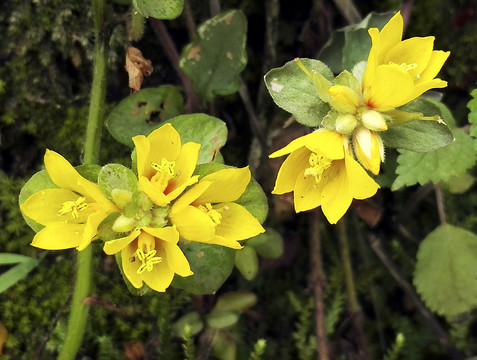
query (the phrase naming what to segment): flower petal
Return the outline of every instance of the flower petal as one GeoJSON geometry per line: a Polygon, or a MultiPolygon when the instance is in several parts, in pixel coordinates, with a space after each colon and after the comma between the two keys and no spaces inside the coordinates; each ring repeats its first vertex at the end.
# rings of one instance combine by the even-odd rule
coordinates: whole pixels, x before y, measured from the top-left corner
{"type": "Polygon", "coordinates": [[[135,150],[137,160],[136,161],[137,166],[138,176],[144,176],[148,178],[152,176],[154,172],[151,164],[147,162],[147,158],[150,151],[150,144],[146,136],[142,135],[137,135],[132,138],[135,145],[135,150]]]}
{"type": "Polygon", "coordinates": [[[145,271],[140,275],[142,279],[152,289],[159,292],[164,292],[168,288],[172,281],[174,276],[174,272],[171,269],[168,264],[167,254],[165,252],[163,248],[157,248],[157,256],[159,256],[164,260],[154,265],[152,271],[145,271]]]}
{"type": "Polygon", "coordinates": [[[83,238],[82,243],[77,247],[78,251],[84,250],[91,242],[93,238],[97,235],[97,231],[98,227],[101,223],[101,222],[110,214],[104,211],[99,211],[92,214],[88,217],[85,226],[84,224],[83,238]]]}
{"type": "Polygon", "coordinates": [[[401,41],[403,33],[403,19],[400,13],[401,12],[397,12],[388,22],[382,29],[379,33],[379,38],[380,42],[379,47],[379,52],[382,54],[386,54],[387,52],[401,41]]]}
{"type": "Polygon", "coordinates": [[[414,90],[412,98],[415,98],[421,95],[428,90],[432,89],[433,88],[443,88],[447,86],[447,82],[437,78],[436,78],[429,81],[422,83],[420,83],[414,87],[414,90]]]}
{"type": "Polygon", "coordinates": [[[321,205],[323,213],[331,224],[335,224],[346,212],[352,201],[352,197],[348,189],[348,177],[346,171],[344,160],[338,160],[334,162],[329,174],[329,180],[324,187],[322,191],[322,205],[321,205]]]}
{"type": "Polygon", "coordinates": [[[386,53],[383,62],[385,64],[393,63],[399,65],[411,65],[415,64],[416,67],[408,71],[412,77],[414,77],[422,72],[427,66],[431,57],[435,37],[431,36],[428,37],[413,37],[400,42],[386,53]]]}
{"type": "Polygon", "coordinates": [[[122,268],[126,277],[135,288],[140,288],[144,285],[140,275],[137,272],[141,264],[134,256],[137,249],[138,240],[136,239],[129,244],[121,251],[122,268]]]}
{"type": "Polygon", "coordinates": [[[291,153],[304,146],[306,141],[306,137],[310,135],[311,134],[309,134],[300,137],[290,142],[288,145],[281,149],[276,151],[269,155],[269,158],[273,158],[280,157],[287,154],[291,153]]]}
{"type": "Polygon", "coordinates": [[[209,181],[211,183],[204,193],[199,196],[196,200],[197,204],[210,203],[230,202],[237,200],[242,195],[250,181],[251,177],[251,173],[248,166],[243,168],[232,168],[224,169],[207,175],[200,181],[209,181]]]}
{"type": "Polygon", "coordinates": [[[141,232],[141,230],[139,229],[135,229],[132,231],[125,237],[105,242],[103,249],[104,252],[109,255],[112,255],[122,250],[138,237],[141,232]]]}
{"type": "Polygon", "coordinates": [[[252,237],[264,232],[264,229],[257,219],[242,206],[232,202],[226,202],[228,203],[223,203],[213,206],[213,209],[219,211],[222,217],[215,230],[216,235],[229,239],[236,240],[244,240],[252,237]]]}
{"type": "Polygon", "coordinates": [[[175,189],[166,195],[166,199],[167,203],[169,203],[174,200],[180,195],[181,195],[186,188],[194,184],[198,181],[199,177],[198,175],[194,176],[193,176],[179,186],[175,189]]]}
{"type": "Polygon", "coordinates": [[[61,208],[63,203],[67,201],[76,201],[79,195],[71,190],[56,188],[54,189],[45,189],[31,195],[24,203],[20,204],[20,207],[23,213],[28,217],[43,225],[46,225],[53,222],[62,221],[62,217],[57,214],[61,208]]]}
{"type": "Polygon", "coordinates": [[[379,186],[366,172],[349,154],[345,154],[345,164],[347,176],[349,180],[348,188],[350,193],[353,198],[358,199],[365,199],[371,197],[376,193],[379,188],[379,186]]]}
{"type": "Polygon", "coordinates": [[[309,165],[309,157],[311,153],[305,146],[293,151],[285,160],[279,170],[274,188],[271,194],[282,194],[293,191],[295,187],[295,183],[297,182],[297,177],[304,176],[304,171],[309,165]]]}
{"type": "Polygon", "coordinates": [[[187,240],[194,241],[206,241],[212,238],[215,232],[215,224],[206,213],[192,206],[188,206],[180,212],[175,214],[170,213],[170,221],[175,225],[181,236],[187,240]]]}
{"type": "Polygon", "coordinates": [[[316,153],[322,154],[330,160],[340,159],[344,158],[343,139],[342,135],[334,131],[316,131],[308,135],[306,139],[305,145],[308,149],[316,153]]]}
{"type": "Polygon", "coordinates": [[[176,176],[168,182],[169,184],[166,192],[168,193],[175,189],[181,185],[188,182],[194,171],[196,167],[198,159],[200,149],[201,145],[197,143],[192,142],[188,142],[182,146],[181,150],[179,155],[175,161],[175,166],[176,176]]]}
{"type": "Polygon", "coordinates": [[[83,189],[82,187],[78,186],[78,180],[85,180],[74,168],[66,159],[59,154],[55,152],[50,150],[46,150],[44,161],[47,172],[51,179],[58,187],[72,190],[81,194],[83,189]]]}
{"type": "Polygon", "coordinates": [[[420,73],[419,79],[415,82],[416,85],[427,82],[435,78],[441,69],[443,65],[451,53],[448,51],[446,52],[438,50],[432,51],[431,57],[428,64],[424,71],[420,73]]]}
{"type": "Polygon", "coordinates": [[[35,247],[47,250],[60,250],[78,247],[82,241],[82,237],[84,228],[84,224],[78,224],[59,222],[52,223],[37,233],[33,239],[31,245],[35,247]]]}
{"type": "Polygon", "coordinates": [[[215,236],[206,242],[207,244],[218,245],[230,248],[236,249],[238,250],[243,248],[243,247],[238,241],[227,238],[226,238],[222,236],[215,235],[215,236]]]}
{"type": "Polygon", "coordinates": [[[142,191],[149,197],[152,202],[158,206],[166,206],[169,202],[166,196],[162,191],[157,188],[144,176],[139,176],[138,181],[139,179],[139,186],[142,191]]]}
{"type": "Polygon", "coordinates": [[[175,226],[166,226],[168,227],[158,228],[146,227],[142,228],[142,230],[156,238],[161,240],[161,241],[173,244],[177,244],[179,240],[179,233],[176,228],[175,226]]]}
{"type": "Polygon", "coordinates": [[[195,202],[198,197],[212,184],[207,181],[201,180],[201,181],[179,197],[173,204],[170,212],[171,216],[180,212],[184,210],[188,206],[194,202],[195,202]]]}
{"type": "Polygon", "coordinates": [[[194,274],[193,273],[190,268],[189,262],[178,245],[176,244],[166,242],[162,242],[161,245],[165,252],[168,265],[171,270],[175,273],[183,277],[189,276],[194,274]]]}
{"type": "MultiPolygon", "coordinates": [[[[313,176],[305,176],[302,172],[302,175],[296,177],[296,182],[294,192],[294,203],[296,213],[306,211],[317,207],[321,205],[322,190],[325,183],[326,182],[322,181],[318,184],[313,176]]],[[[323,174],[323,179],[329,172],[329,170],[325,170],[323,174]]]]}

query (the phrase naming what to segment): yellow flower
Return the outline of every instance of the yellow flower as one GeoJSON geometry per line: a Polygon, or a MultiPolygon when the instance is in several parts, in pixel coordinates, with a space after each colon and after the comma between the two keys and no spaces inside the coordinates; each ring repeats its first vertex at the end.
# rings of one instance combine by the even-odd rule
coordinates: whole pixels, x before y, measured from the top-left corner
{"type": "Polygon", "coordinates": [[[265,231],[263,227],[244,207],[233,202],[242,195],[250,181],[251,177],[249,167],[243,168],[228,168],[210,174],[202,178],[199,183],[186,192],[174,202],[169,215],[170,220],[177,228],[181,236],[187,240],[220,245],[237,249],[243,248],[238,241],[247,239],[265,231]]]}
{"type": "Polygon", "coordinates": [[[198,176],[192,176],[197,163],[200,146],[201,145],[190,141],[182,146],[179,133],[169,124],[166,124],[150,133],[147,137],[140,135],[133,137],[133,141],[136,147],[138,176],[140,189],[158,206],[165,206],[180,195],[186,187],[197,182],[198,176]]]}
{"type": "Polygon", "coordinates": [[[76,248],[81,251],[86,248],[97,234],[97,229],[100,223],[112,212],[118,211],[117,207],[104,196],[97,185],[82,177],[69,162],[56,152],[47,150],[43,160],[50,179],[60,188],[45,189],[38,192],[29,197],[20,207],[25,215],[45,227],[35,235],[31,246],[49,250],[76,248]]]}
{"type": "Polygon", "coordinates": [[[187,259],[177,244],[179,240],[179,234],[174,226],[170,227],[157,228],[145,227],[139,227],[130,232],[126,237],[106,242],[104,246],[104,250],[106,254],[111,255],[121,251],[122,266],[124,274],[135,288],[141,288],[144,282],[152,289],[159,292],[163,292],[168,288],[172,281],[175,273],[184,277],[193,275],[187,259]]]}
{"type": "Polygon", "coordinates": [[[361,164],[375,175],[379,174],[380,167],[380,163],[384,161],[385,154],[384,153],[384,148],[382,140],[379,134],[364,127],[358,127],[353,134],[353,147],[355,155],[361,164]]]}
{"type": "Polygon", "coordinates": [[[372,46],[362,81],[362,90],[366,107],[380,111],[387,111],[405,104],[416,98],[428,90],[434,88],[442,88],[447,86],[447,82],[436,77],[450,53],[438,50],[433,50],[434,36],[418,37],[402,40],[403,26],[403,19],[399,11],[380,31],[376,28],[368,29],[372,40],[372,46]]]}
{"type": "Polygon", "coordinates": [[[336,132],[322,129],[294,140],[285,147],[273,153],[269,157],[274,158],[289,154],[283,163],[279,171],[272,194],[282,194],[294,191],[295,212],[299,212],[308,210],[321,206],[324,214],[330,223],[334,224],[345,214],[353,199],[367,199],[375,194],[379,186],[351,156],[348,152],[347,138],[341,134],[336,132]]]}

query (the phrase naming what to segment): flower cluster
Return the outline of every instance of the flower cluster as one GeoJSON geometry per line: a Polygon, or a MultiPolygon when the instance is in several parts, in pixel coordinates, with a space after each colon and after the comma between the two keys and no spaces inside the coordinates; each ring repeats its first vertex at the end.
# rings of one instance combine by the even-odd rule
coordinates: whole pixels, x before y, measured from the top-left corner
{"type": "Polygon", "coordinates": [[[295,140],[284,148],[271,154],[270,157],[277,157],[289,154],[279,171],[273,193],[281,194],[293,191],[295,208],[297,212],[308,210],[320,206],[330,223],[336,223],[344,214],[350,206],[352,199],[364,199],[373,196],[379,187],[364,169],[375,175],[379,173],[381,164],[385,157],[383,142],[379,133],[387,130],[389,126],[397,126],[413,120],[438,120],[438,117],[425,118],[422,114],[406,112],[397,108],[411,101],[430,89],[445,87],[448,83],[436,77],[450,53],[433,49],[434,37],[402,39],[403,20],[399,11],[380,31],[375,28],[369,30],[372,44],[367,63],[357,64],[351,73],[345,71],[338,75],[332,82],[318,72],[308,70],[297,58],[296,63],[313,82],[320,100],[329,104],[330,110],[323,120],[322,128],[313,133],[295,140]]]}
{"type": "Polygon", "coordinates": [[[175,274],[185,277],[193,274],[187,259],[178,245],[180,239],[224,246],[236,249],[243,248],[239,242],[265,231],[256,218],[242,206],[235,202],[241,197],[251,179],[250,169],[246,168],[226,168],[205,176],[199,182],[199,176],[194,174],[198,160],[200,145],[191,141],[182,145],[180,135],[169,123],[146,136],[140,135],[133,138],[137,168],[137,189],[131,191],[121,188],[113,189],[108,200],[98,185],[84,178],[60,155],[48,149],[45,156],[46,171],[57,188],[45,189],[33,194],[20,206],[24,214],[45,227],[34,236],[32,245],[40,248],[53,250],[70,248],[85,249],[98,235],[98,227],[110,214],[117,214],[111,229],[118,235],[104,243],[104,252],[109,255],[120,253],[123,272],[133,286],[140,289],[145,282],[152,290],[164,291],[169,287],[175,274]]]}

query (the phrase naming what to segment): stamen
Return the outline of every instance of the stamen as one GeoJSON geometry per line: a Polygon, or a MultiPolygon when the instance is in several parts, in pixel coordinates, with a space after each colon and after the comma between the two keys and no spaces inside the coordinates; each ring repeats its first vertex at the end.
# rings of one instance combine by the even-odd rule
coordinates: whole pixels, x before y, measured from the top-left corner
{"type": "Polygon", "coordinates": [[[174,171],[175,165],[175,161],[173,161],[169,162],[167,159],[163,158],[162,157],[161,164],[155,163],[151,163],[151,167],[158,172],[165,173],[169,175],[170,177],[174,177],[175,175],[174,171]]]}
{"type": "Polygon", "coordinates": [[[146,270],[150,272],[153,270],[154,265],[159,263],[162,262],[162,258],[158,256],[155,256],[157,252],[157,251],[153,249],[148,251],[149,252],[145,253],[142,250],[138,248],[135,253],[135,254],[138,259],[142,263],[140,267],[138,268],[137,273],[137,274],[141,274],[146,270]]]}
{"type": "MultiPolygon", "coordinates": [[[[408,71],[416,69],[418,66],[418,64],[417,63],[407,64],[404,62],[399,65],[399,66],[403,68],[406,71],[408,71]]],[[[389,62],[389,64],[394,64],[393,62],[389,62]]]]}
{"type": "Polygon", "coordinates": [[[80,197],[75,201],[65,201],[58,212],[58,216],[61,216],[71,212],[74,219],[78,219],[79,217],[79,212],[87,208],[89,204],[85,203],[82,203],[87,199],[84,197],[80,197]]]}
{"type": "Polygon", "coordinates": [[[322,155],[317,154],[312,152],[309,157],[309,161],[310,167],[304,170],[304,176],[313,176],[317,185],[321,181],[322,177],[324,171],[331,166],[331,161],[326,158],[322,155]]]}
{"type": "Polygon", "coordinates": [[[198,206],[199,210],[200,210],[206,213],[215,224],[220,224],[222,217],[222,216],[219,211],[216,210],[211,207],[213,206],[209,203],[206,203],[205,206],[201,205],[198,206]]]}

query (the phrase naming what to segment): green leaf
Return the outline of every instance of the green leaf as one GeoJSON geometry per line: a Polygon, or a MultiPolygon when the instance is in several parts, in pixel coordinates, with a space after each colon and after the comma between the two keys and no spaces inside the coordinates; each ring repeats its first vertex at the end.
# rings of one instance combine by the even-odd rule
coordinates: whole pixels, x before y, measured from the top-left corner
{"type": "MultiPolygon", "coordinates": [[[[265,221],[268,211],[268,200],[263,190],[256,180],[252,177],[244,192],[240,198],[234,202],[244,207],[248,211],[261,223],[265,221]]],[[[226,168],[230,168],[230,166],[219,164],[202,164],[197,167],[194,174],[203,177],[209,174],[226,168]]]]}
{"type": "Polygon", "coordinates": [[[422,185],[430,181],[434,183],[438,183],[442,181],[446,182],[449,178],[463,174],[475,164],[476,158],[476,151],[473,145],[472,139],[462,130],[458,129],[454,129],[453,133],[455,137],[454,143],[432,152],[426,153],[418,153],[405,150],[401,150],[397,160],[398,164],[396,171],[398,175],[392,186],[393,191],[405,186],[409,186],[418,183],[422,185]]]}
{"type": "MultiPolygon", "coordinates": [[[[330,109],[329,104],[322,101],[319,97],[316,89],[313,80],[302,71],[295,61],[290,61],[280,68],[276,68],[269,71],[264,77],[265,83],[270,94],[275,103],[280,107],[293,115],[299,123],[312,127],[318,127],[330,109]]],[[[310,73],[314,71],[322,75],[332,83],[334,78],[332,73],[328,67],[323,63],[317,60],[303,58],[299,60],[310,73]]]]}
{"type": "Polygon", "coordinates": [[[194,275],[183,277],[176,275],[172,284],[172,286],[183,289],[194,294],[212,294],[216,292],[229,276],[233,270],[235,250],[217,245],[206,244],[194,242],[181,241],[179,244],[189,262],[194,275]]]}
{"type": "Polygon", "coordinates": [[[242,312],[249,308],[253,306],[257,303],[257,296],[253,293],[249,291],[236,291],[234,292],[230,292],[223,295],[218,298],[217,302],[212,311],[213,312],[233,311],[242,312]]]}
{"type": "Polygon", "coordinates": [[[417,120],[399,126],[391,127],[387,130],[380,133],[385,147],[403,149],[421,153],[433,151],[451,144],[454,138],[451,130],[444,124],[429,120],[417,120]]]}
{"type": "Polygon", "coordinates": [[[246,37],[247,27],[246,18],[240,10],[231,10],[222,13],[208,20],[197,28],[197,37],[183,49],[179,65],[191,80],[194,91],[204,100],[211,101],[218,95],[227,95],[237,92],[240,86],[240,80],[238,76],[245,67],[247,62],[246,46],[246,37]]]}
{"type": "Polygon", "coordinates": [[[468,117],[469,122],[472,124],[470,130],[470,135],[474,137],[474,141],[474,145],[477,149],[477,142],[475,138],[477,138],[477,89],[474,89],[471,93],[472,99],[468,102],[467,106],[470,111],[468,117]]]}
{"type": "Polygon", "coordinates": [[[252,280],[257,276],[259,263],[257,254],[254,248],[250,246],[245,245],[241,250],[237,250],[235,257],[235,265],[245,279],[250,280],[248,281],[252,280]]]}
{"type": "Polygon", "coordinates": [[[184,0],[159,0],[161,1],[153,0],[132,0],[134,7],[139,13],[145,17],[152,17],[158,19],[173,19],[178,17],[182,12],[184,4],[184,0]]]}
{"type": "Polygon", "coordinates": [[[239,314],[235,311],[222,311],[220,312],[213,312],[207,316],[207,323],[210,327],[218,329],[222,329],[234,325],[239,319],[239,314]]]}
{"type": "Polygon", "coordinates": [[[142,134],[147,135],[152,131],[162,125],[164,121],[168,120],[173,117],[183,114],[184,110],[183,105],[183,100],[179,87],[168,85],[164,85],[157,88],[152,88],[144,89],[124,99],[112,109],[106,120],[106,126],[113,137],[119,142],[128,146],[133,147],[132,137],[142,134]]]}
{"type": "Polygon", "coordinates": [[[195,311],[188,313],[183,316],[176,321],[173,325],[173,330],[175,335],[182,338],[184,335],[184,329],[187,325],[190,327],[192,336],[200,332],[203,328],[203,322],[201,318],[199,313],[195,311]]]}
{"type": "Polygon", "coordinates": [[[21,263],[32,260],[30,259],[32,258],[24,255],[23,255],[12,253],[0,253],[0,265],[4,265],[21,263]]]}
{"type": "Polygon", "coordinates": [[[450,193],[455,194],[461,194],[465,192],[474,184],[476,180],[473,176],[468,173],[464,173],[462,174],[451,178],[447,180],[445,184],[446,188],[450,193]]]}
{"type": "Polygon", "coordinates": [[[224,122],[217,118],[204,114],[190,114],[178,116],[171,119],[165,122],[172,124],[175,129],[180,133],[182,143],[191,142],[195,142],[201,144],[199,155],[198,164],[209,163],[215,159],[221,147],[225,145],[227,139],[228,131],[224,122]]]}
{"type": "Polygon", "coordinates": [[[414,277],[414,283],[423,300],[430,309],[444,316],[454,316],[469,311],[477,306],[477,269],[475,265],[477,256],[477,235],[463,229],[446,224],[440,226],[428,235],[422,242],[418,250],[416,267],[414,277]]]}
{"type": "Polygon", "coordinates": [[[22,262],[10,269],[0,275],[0,294],[6,290],[27,276],[29,272],[31,272],[47,254],[47,252],[43,252],[39,258],[31,258],[22,261],[22,262]]]}
{"type": "Polygon", "coordinates": [[[283,238],[279,232],[272,228],[266,228],[266,232],[258,235],[253,238],[249,239],[246,244],[254,248],[259,255],[264,258],[277,259],[283,255],[284,249],[283,238]]]}
{"type": "Polygon", "coordinates": [[[129,191],[132,194],[136,192],[138,187],[138,181],[136,175],[128,168],[122,165],[118,164],[107,164],[101,168],[98,177],[98,185],[102,192],[108,199],[113,200],[112,194],[111,194],[114,189],[120,189],[129,191]]]}
{"type": "Polygon", "coordinates": [[[379,14],[374,12],[365,17],[360,23],[347,26],[333,32],[331,38],[319,53],[318,58],[322,61],[330,66],[331,70],[335,73],[339,73],[345,70],[351,70],[355,64],[361,61],[366,61],[371,47],[371,40],[367,30],[374,27],[380,29],[384,26],[395,13],[389,12],[379,14]]]}

